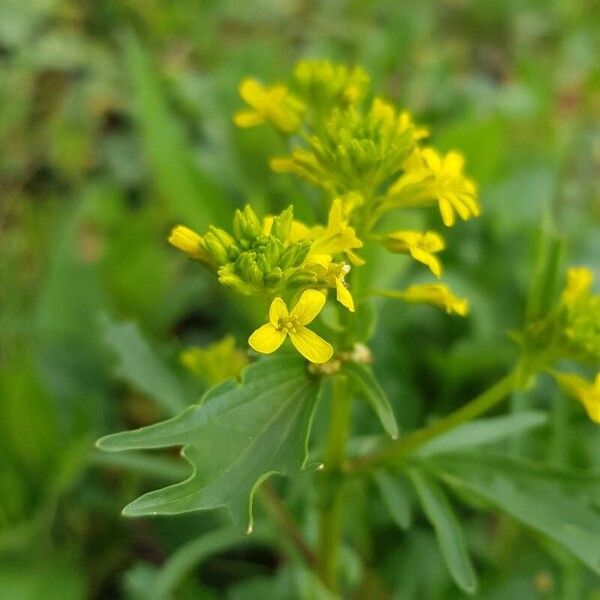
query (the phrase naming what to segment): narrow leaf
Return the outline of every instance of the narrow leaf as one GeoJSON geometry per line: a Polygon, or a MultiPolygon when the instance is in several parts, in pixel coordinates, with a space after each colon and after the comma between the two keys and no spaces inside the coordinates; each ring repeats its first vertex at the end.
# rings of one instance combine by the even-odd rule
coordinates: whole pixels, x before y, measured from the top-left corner
{"type": "Polygon", "coordinates": [[[183,482],[145,494],[126,507],[123,513],[132,516],[155,514],[170,514],[224,507],[228,509],[237,523],[252,526],[252,504],[255,490],[262,481],[272,474],[294,475],[304,467],[307,455],[307,441],[318,391],[317,381],[308,374],[305,361],[295,357],[279,356],[264,359],[245,369],[243,382],[236,386],[226,383],[208,393],[203,404],[191,406],[177,417],[139,430],[111,435],[99,440],[98,447],[108,451],[183,446],[182,456],[193,466],[193,475],[183,482]]]}
{"type": "Polygon", "coordinates": [[[376,379],[371,369],[365,365],[353,362],[349,362],[344,365],[344,371],[363,393],[377,415],[384,429],[392,438],[396,439],[399,434],[398,427],[393,410],[385,393],[376,379]]]}
{"type": "Polygon", "coordinates": [[[521,523],[545,535],[570,552],[595,572],[600,575],[600,514],[595,504],[600,493],[600,475],[584,475],[537,466],[512,457],[492,454],[464,452],[428,459],[426,465],[441,479],[457,490],[477,497],[508,514],[521,523]]]}
{"type": "Polygon", "coordinates": [[[468,423],[435,438],[423,445],[418,451],[418,455],[425,456],[450,452],[479,445],[493,443],[509,437],[515,436],[545,425],[549,419],[545,413],[532,411],[527,411],[518,414],[482,419],[468,423]]]}
{"type": "Polygon", "coordinates": [[[408,473],[414,486],[426,516],[434,528],[440,550],[452,577],[458,586],[465,592],[473,595],[477,589],[477,580],[466,546],[461,527],[442,488],[433,480],[420,470],[413,468],[408,473]]]}
{"type": "Polygon", "coordinates": [[[179,380],[165,364],[155,353],[148,343],[143,337],[136,324],[129,322],[119,323],[111,321],[107,316],[103,320],[106,342],[116,354],[119,360],[117,370],[119,375],[138,390],[143,392],[156,401],[159,406],[171,415],[176,414],[187,406],[184,389],[179,380]]]}
{"type": "Polygon", "coordinates": [[[173,217],[194,228],[205,230],[210,224],[223,225],[228,212],[227,202],[216,186],[196,164],[180,123],[173,115],[169,107],[162,84],[158,76],[156,65],[152,64],[151,53],[144,49],[132,32],[124,38],[125,58],[133,86],[137,120],[146,156],[151,167],[156,185],[161,196],[169,203],[173,217]]]}
{"type": "Polygon", "coordinates": [[[388,509],[393,520],[400,528],[405,530],[410,527],[411,519],[411,510],[409,492],[404,480],[398,475],[393,475],[386,470],[380,469],[373,472],[373,478],[384,503],[388,509]]]}

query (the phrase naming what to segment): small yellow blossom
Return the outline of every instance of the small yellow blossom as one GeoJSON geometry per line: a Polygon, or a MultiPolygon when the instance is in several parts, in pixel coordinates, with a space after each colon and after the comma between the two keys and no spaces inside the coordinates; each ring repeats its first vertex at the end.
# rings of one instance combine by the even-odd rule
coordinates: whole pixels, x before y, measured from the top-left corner
{"type": "Polygon", "coordinates": [[[327,226],[313,228],[314,243],[311,247],[311,255],[320,255],[325,254],[332,255],[341,253],[345,253],[353,264],[358,265],[364,264],[364,261],[353,252],[354,249],[361,248],[363,245],[362,241],[357,237],[354,229],[348,226],[348,221],[344,218],[342,198],[336,198],[333,202],[329,212],[327,226]]]}
{"type": "Polygon", "coordinates": [[[573,306],[578,299],[590,291],[593,281],[593,272],[589,269],[585,267],[573,267],[568,269],[567,276],[567,286],[562,295],[562,302],[569,308],[573,306]]]}
{"type": "Polygon", "coordinates": [[[456,152],[450,152],[443,157],[430,147],[420,151],[416,150],[405,164],[406,171],[388,191],[388,199],[381,205],[384,210],[392,208],[426,205],[432,202],[438,203],[443,222],[447,226],[454,226],[456,213],[463,221],[480,215],[480,208],[477,198],[477,191],[475,183],[463,175],[464,158],[456,152]]]}
{"type": "Polygon", "coordinates": [[[417,284],[400,291],[376,291],[372,293],[375,295],[392,298],[401,299],[407,302],[419,304],[420,303],[429,304],[445,310],[449,314],[456,314],[462,316],[467,316],[469,308],[468,301],[469,300],[455,296],[451,290],[444,284],[417,284]]]}
{"type": "Polygon", "coordinates": [[[249,105],[250,109],[239,111],[234,117],[234,122],[238,127],[245,128],[254,126],[269,122],[285,133],[292,133],[298,130],[301,122],[301,114],[304,107],[300,101],[290,94],[286,86],[278,85],[266,87],[262,85],[255,79],[249,78],[242,81],[239,88],[240,97],[249,105]]]}
{"type": "Polygon", "coordinates": [[[582,403],[590,419],[596,423],[600,424],[600,373],[597,374],[593,382],[589,382],[583,378],[577,375],[552,372],[552,374],[564,392],[582,403]]]}
{"type": "Polygon", "coordinates": [[[280,347],[288,335],[296,349],[309,361],[318,364],[328,361],[334,352],[331,345],[305,326],[313,321],[323,308],[326,300],[325,295],[317,290],[310,289],[303,292],[297,303],[290,312],[284,301],[278,297],[273,300],[269,310],[269,322],[258,329],[249,337],[248,344],[259,353],[270,354],[280,347]]]}
{"type": "Polygon", "coordinates": [[[416,260],[427,266],[438,279],[442,272],[442,268],[440,260],[434,254],[441,251],[446,247],[443,238],[435,232],[429,231],[423,233],[416,231],[394,231],[383,236],[382,241],[385,247],[392,252],[401,253],[408,253],[416,260]]]}
{"type": "Polygon", "coordinates": [[[355,308],[354,301],[348,286],[345,281],[345,277],[350,270],[350,266],[346,264],[333,262],[331,255],[311,255],[307,262],[306,266],[317,275],[318,280],[322,282],[328,286],[336,289],[336,300],[351,312],[355,312],[355,308]]]}
{"type": "Polygon", "coordinates": [[[198,234],[189,228],[181,225],[178,225],[171,230],[168,240],[170,244],[187,254],[191,258],[208,263],[210,262],[210,258],[204,247],[203,238],[198,234]]]}

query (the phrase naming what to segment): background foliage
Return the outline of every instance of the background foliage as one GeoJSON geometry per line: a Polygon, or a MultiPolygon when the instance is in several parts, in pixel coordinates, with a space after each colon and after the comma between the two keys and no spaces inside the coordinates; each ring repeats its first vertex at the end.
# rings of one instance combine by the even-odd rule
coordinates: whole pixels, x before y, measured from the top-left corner
{"type": "MultiPolygon", "coordinates": [[[[482,191],[483,218],[447,231],[450,251],[445,261],[449,284],[473,303],[468,321],[450,319],[429,309],[385,304],[377,327],[375,368],[404,431],[422,423],[424,414],[447,414],[505,372],[516,353],[505,332],[520,326],[539,230],[547,211],[553,211],[568,242],[568,262],[597,266],[600,255],[599,12],[591,0],[448,0],[441,2],[332,1],[126,0],[4,0],[0,1],[0,337],[0,591],[3,598],[147,598],[150,589],[181,598],[299,597],[310,576],[285,559],[285,544],[266,526],[251,539],[229,532],[199,536],[226,522],[217,512],[166,519],[123,520],[120,508],[143,492],[186,475],[168,455],[99,455],[92,442],[106,432],[150,424],[198,399],[208,383],[184,371],[178,354],[191,344],[205,345],[232,331],[242,346],[258,318],[166,246],[166,232],[178,221],[201,228],[224,220],[233,208],[249,200],[260,212],[278,211],[291,202],[308,220],[314,208],[310,192],[291,178],[270,174],[266,159],[281,150],[281,141],[266,130],[236,131],[230,117],[239,104],[236,83],[248,73],[272,81],[287,74],[295,59],[310,56],[363,64],[373,76],[375,89],[413,111],[417,120],[431,125],[437,147],[461,149],[482,191]]],[[[352,545],[362,553],[344,555],[344,572],[368,598],[456,598],[458,593],[444,567],[427,521],[450,528],[429,479],[414,482],[429,513],[411,515],[415,525],[407,534],[401,497],[382,472],[373,482],[393,496],[391,515],[361,482],[356,485],[356,501],[349,508],[352,545]]],[[[506,518],[465,510],[459,515],[480,576],[480,598],[599,598],[598,578],[536,534],[506,518]]],[[[599,468],[600,436],[579,409],[563,404],[552,386],[542,388],[527,404],[573,411],[567,422],[555,409],[556,422],[513,450],[556,464],[599,468]]],[[[481,463],[479,478],[459,464],[437,466],[453,472],[458,495],[490,493],[484,466],[501,474],[508,466],[481,463]]],[[[310,531],[311,514],[302,514],[298,483],[284,485],[291,506],[310,531]]],[[[355,429],[369,434],[377,425],[367,405],[355,414],[355,429]]],[[[506,488],[485,501],[509,506],[519,501],[506,488]]],[[[380,268],[392,281],[405,275],[392,261],[380,268]]],[[[534,493],[544,494],[544,482],[530,475],[534,493]]]]}

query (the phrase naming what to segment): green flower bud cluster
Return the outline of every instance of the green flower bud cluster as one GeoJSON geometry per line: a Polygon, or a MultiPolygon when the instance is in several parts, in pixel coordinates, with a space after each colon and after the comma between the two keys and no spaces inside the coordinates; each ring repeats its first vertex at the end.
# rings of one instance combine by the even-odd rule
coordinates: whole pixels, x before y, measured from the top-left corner
{"type": "Polygon", "coordinates": [[[382,185],[401,171],[403,164],[415,148],[418,140],[422,133],[415,127],[407,113],[397,114],[393,107],[376,97],[367,113],[352,105],[345,109],[334,108],[320,135],[307,137],[308,149],[299,148],[293,151],[291,156],[273,159],[271,166],[276,171],[294,173],[335,196],[350,192],[358,192],[367,197],[372,197],[378,193],[382,185]]]}
{"type": "Polygon", "coordinates": [[[294,242],[290,240],[293,221],[293,211],[291,206],[269,222],[261,223],[253,209],[248,205],[241,211],[236,211],[233,221],[233,235],[215,227],[210,227],[204,239],[204,246],[212,261],[218,266],[217,275],[220,283],[245,296],[265,294],[271,295],[282,289],[298,288],[316,282],[316,275],[303,267],[312,243],[307,240],[294,242]]]}
{"type": "Polygon", "coordinates": [[[320,114],[328,113],[334,106],[346,107],[361,100],[366,93],[369,85],[369,76],[363,68],[357,66],[352,68],[342,64],[335,64],[325,60],[305,60],[299,62],[294,71],[294,90],[309,108],[320,114]]]}

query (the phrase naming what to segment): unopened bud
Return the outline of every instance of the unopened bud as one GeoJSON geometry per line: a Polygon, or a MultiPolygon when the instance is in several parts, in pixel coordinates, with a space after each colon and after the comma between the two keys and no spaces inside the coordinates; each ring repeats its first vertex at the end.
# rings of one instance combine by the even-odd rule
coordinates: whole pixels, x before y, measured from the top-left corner
{"type": "Polygon", "coordinates": [[[278,217],[274,218],[271,233],[275,237],[282,241],[286,241],[289,237],[293,221],[293,208],[291,205],[281,213],[278,217]]]}
{"type": "Polygon", "coordinates": [[[316,283],[317,279],[313,273],[306,271],[297,270],[289,276],[287,280],[287,284],[291,287],[301,287],[316,283]]]}
{"type": "Polygon", "coordinates": [[[264,284],[268,287],[273,287],[277,285],[281,282],[283,275],[283,271],[278,267],[273,268],[264,278],[264,284]]]}
{"type": "Polygon", "coordinates": [[[205,249],[202,237],[192,230],[184,226],[180,225],[172,229],[168,239],[169,243],[178,249],[186,253],[189,257],[207,262],[210,262],[209,257],[205,249]]]}
{"type": "Polygon", "coordinates": [[[222,265],[227,264],[229,261],[227,249],[220,241],[214,233],[208,232],[204,238],[204,244],[207,251],[215,263],[222,265]]]}
{"type": "Polygon", "coordinates": [[[249,296],[253,294],[254,290],[252,286],[244,281],[237,275],[226,269],[221,269],[219,272],[219,282],[223,285],[229,287],[238,293],[245,296],[249,296]]]}

